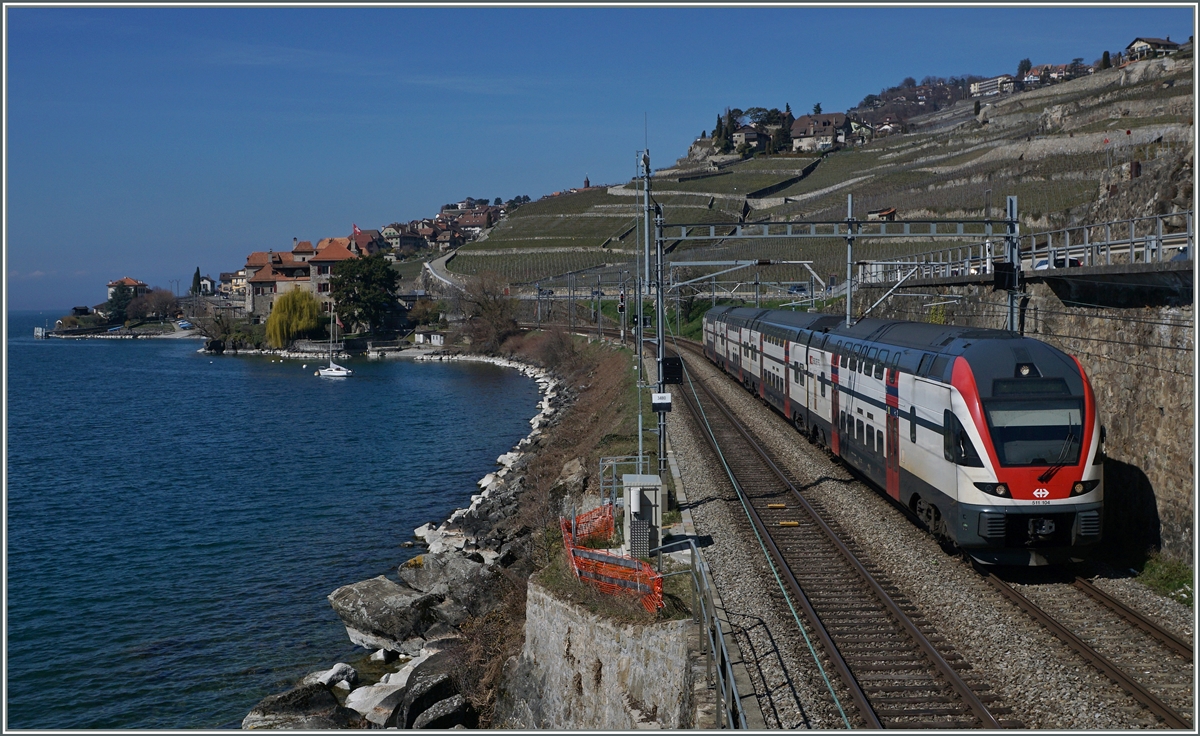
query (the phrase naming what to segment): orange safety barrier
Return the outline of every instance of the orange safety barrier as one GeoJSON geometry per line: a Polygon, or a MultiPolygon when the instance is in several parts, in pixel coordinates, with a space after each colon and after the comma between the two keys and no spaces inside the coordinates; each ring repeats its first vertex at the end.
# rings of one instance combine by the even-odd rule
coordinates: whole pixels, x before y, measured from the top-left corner
{"type": "Polygon", "coordinates": [[[582,543],[611,538],[615,530],[612,504],[602,504],[601,506],[583,514],[576,516],[574,538],[576,543],[582,543]]]}
{"type": "Polygon", "coordinates": [[[613,523],[611,506],[603,506],[598,509],[575,518],[576,535],[572,535],[572,521],[565,518],[560,520],[566,554],[573,570],[578,578],[585,580],[603,592],[611,595],[622,594],[638,594],[644,609],[653,612],[663,607],[662,589],[664,580],[651,566],[636,559],[597,550],[578,548],[575,536],[583,537],[585,516],[588,530],[588,538],[599,537],[606,523],[608,527],[608,536],[612,534],[613,523]],[[607,520],[604,511],[607,507],[607,520]]]}

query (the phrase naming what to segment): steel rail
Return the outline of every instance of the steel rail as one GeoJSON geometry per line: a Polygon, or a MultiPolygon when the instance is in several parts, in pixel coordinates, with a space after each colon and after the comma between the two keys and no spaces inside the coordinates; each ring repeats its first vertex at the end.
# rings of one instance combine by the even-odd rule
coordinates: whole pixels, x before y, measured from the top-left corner
{"type": "Polygon", "coordinates": [[[1081,577],[1076,577],[1073,585],[1098,602],[1116,613],[1132,625],[1145,631],[1173,651],[1184,657],[1190,662],[1194,662],[1194,651],[1192,646],[1177,634],[1162,627],[1112,597],[1089,581],[1081,577]]]}
{"type": "MultiPolygon", "coordinates": [[[[790,590],[804,612],[843,683],[849,691],[864,720],[871,729],[883,729],[882,724],[857,680],[853,675],[835,643],[821,621],[799,583],[796,579],[758,513],[748,499],[744,506],[766,545],[778,569],[787,583],[790,590]]],[[[703,424],[703,416],[692,395],[685,391],[681,391],[685,401],[698,423],[703,424]]],[[[716,454],[721,455],[721,449],[711,432],[703,432],[706,440],[716,454]]],[[[736,493],[745,499],[746,495],[737,480],[731,477],[736,493]]],[[[723,409],[718,402],[717,407],[723,409]]]]}
{"type": "Polygon", "coordinates": [[[766,453],[741,422],[735,419],[727,407],[713,396],[708,387],[700,384],[731,424],[758,454],[764,463],[787,487],[827,537],[867,584],[896,620],[901,624],[963,701],[987,728],[1001,728],[1000,724],[972,689],[878,582],[791,482],[766,453]]]}
{"type": "MultiPolygon", "coordinates": [[[[964,703],[986,728],[999,729],[1001,725],[974,691],[891,597],[786,476],[744,426],[704,383],[699,384],[732,426],[756,452],[764,464],[790,491],[842,556],[868,585],[876,597],[905,630],[964,703]]],[[[754,511],[752,505],[748,505],[781,563],[782,558],[765,526],[754,511]]],[[[699,343],[690,343],[685,345],[691,352],[702,354],[699,343]]],[[[827,636],[814,613],[808,613],[815,628],[822,629],[822,634],[827,636]]],[[[784,562],[783,567],[790,581],[796,580],[784,562]]],[[[812,609],[804,596],[806,612],[812,609]]],[[[715,444],[715,438],[709,437],[710,444],[715,444]]],[[[797,589],[799,582],[792,582],[797,589]]],[[[834,646],[831,652],[838,650],[834,646]]]]}
{"type": "Polygon", "coordinates": [[[1099,653],[1018,591],[1007,584],[992,573],[977,567],[981,575],[999,592],[1065,643],[1164,721],[1172,728],[1192,729],[1191,722],[1163,702],[1112,662],[1099,653]]]}

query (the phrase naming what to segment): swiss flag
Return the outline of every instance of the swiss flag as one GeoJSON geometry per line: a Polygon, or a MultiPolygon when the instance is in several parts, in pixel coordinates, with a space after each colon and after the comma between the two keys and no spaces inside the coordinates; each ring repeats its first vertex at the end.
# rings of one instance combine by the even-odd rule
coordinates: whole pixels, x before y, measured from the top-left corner
{"type": "Polygon", "coordinates": [[[360,234],[361,232],[360,228],[355,224],[352,224],[353,230],[353,234],[356,235],[360,234]]]}
{"type": "Polygon", "coordinates": [[[335,321],[338,327],[344,330],[344,326],[340,319],[335,314],[335,321]]]}

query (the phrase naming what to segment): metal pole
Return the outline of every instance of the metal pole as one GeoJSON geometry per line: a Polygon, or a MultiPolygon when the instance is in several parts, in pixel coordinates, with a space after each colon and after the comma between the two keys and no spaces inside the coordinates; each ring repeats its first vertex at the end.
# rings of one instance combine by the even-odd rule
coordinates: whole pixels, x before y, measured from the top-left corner
{"type": "Polygon", "coordinates": [[[651,276],[650,271],[650,255],[651,251],[650,228],[651,215],[650,196],[650,160],[648,148],[642,152],[641,158],[643,182],[643,206],[645,227],[644,238],[644,264],[643,285],[649,288],[651,276]]]}
{"type": "Polygon", "coordinates": [[[1019,249],[1019,225],[1017,221],[1017,196],[1008,196],[1006,202],[1006,243],[1008,251],[1008,260],[1013,266],[1013,280],[1007,293],[1008,309],[1007,323],[1006,328],[1011,331],[1016,331],[1018,327],[1018,310],[1019,290],[1021,278],[1021,263],[1019,249]]]}
{"type": "Polygon", "coordinates": [[[854,238],[853,233],[855,228],[853,214],[852,194],[847,194],[847,239],[846,282],[844,288],[846,296],[846,311],[845,324],[847,328],[851,326],[852,303],[852,266],[853,260],[852,255],[854,238]]]}
{"type": "MultiPolygon", "coordinates": [[[[661,208],[656,205],[655,210],[656,275],[656,321],[658,374],[657,381],[659,394],[665,392],[664,361],[665,357],[665,313],[663,273],[663,217],[661,208]]],[[[658,469],[660,474],[666,470],[666,425],[665,412],[658,412],[658,469]]],[[[660,497],[659,504],[663,503],[660,497]]]]}

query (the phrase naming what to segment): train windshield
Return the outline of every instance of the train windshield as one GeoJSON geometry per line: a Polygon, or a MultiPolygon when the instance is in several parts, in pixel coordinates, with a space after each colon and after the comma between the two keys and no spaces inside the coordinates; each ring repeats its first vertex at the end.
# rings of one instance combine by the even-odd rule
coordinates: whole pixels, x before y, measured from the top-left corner
{"type": "Polygon", "coordinates": [[[1083,434],[1083,404],[1080,398],[1044,398],[1035,400],[992,400],[984,402],[985,413],[999,462],[1002,466],[1073,465],[1078,462],[1083,434]]]}

